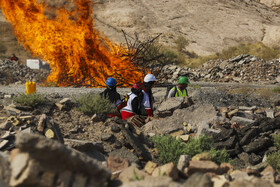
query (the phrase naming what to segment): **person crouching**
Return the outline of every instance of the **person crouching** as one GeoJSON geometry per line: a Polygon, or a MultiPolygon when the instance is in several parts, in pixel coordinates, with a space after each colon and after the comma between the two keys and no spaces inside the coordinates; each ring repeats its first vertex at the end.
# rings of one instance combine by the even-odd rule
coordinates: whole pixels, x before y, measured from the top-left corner
{"type": "Polygon", "coordinates": [[[136,82],[131,89],[131,93],[129,94],[129,98],[127,102],[127,106],[122,109],[121,111],[122,119],[124,120],[131,117],[135,115],[147,116],[151,116],[152,115],[152,111],[147,93],[143,91],[144,85],[140,82],[136,82]]]}

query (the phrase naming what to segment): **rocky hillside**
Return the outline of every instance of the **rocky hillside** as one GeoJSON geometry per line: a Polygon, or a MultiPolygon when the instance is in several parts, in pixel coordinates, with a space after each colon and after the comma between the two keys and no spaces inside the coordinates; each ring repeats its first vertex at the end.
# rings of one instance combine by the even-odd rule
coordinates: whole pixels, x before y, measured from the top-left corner
{"type": "MultiPolygon", "coordinates": [[[[250,1],[236,0],[232,1],[218,0],[190,0],[186,1],[180,0],[169,1],[145,0],[138,1],[130,0],[125,1],[117,0],[100,0],[94,1],[94,12],[95,24],[98,30],[103,33],[115,42],[125,42],[121,32],[122,29],[132,36],[135,32],[139,33],[141,38],[151,37],[161,33],[160,42],[170,46],[174,45],[174,41],[178,36],[182,36],[190,42],[186,50],[193,51],[200,55],[206,55],[215,53],[231,46],[237,45],[243,42],[253,42],[260,41],[269,45],[279,45],[280,33],[280,19],[279,15],[267,6],[255,1],[250,1]]],[[[1,34],[0,42],[7,46],[8,50],[3,56],[9,57],[12,53],[16,53],[24,63],[26,58],[30,58],[32,56],[18,45],[16,39],[13,34],[11,26],[6,21],[0,11],[0,36],[1,34]]],[[[57,7],[61,7],[65,4],[69,7],[74,8],[64,1],[51,1],[45,0],[52,8],[57,7]]],[[[263,3],[269,4],[270,0],[263,3]]]]}
{"type": "Polygon", "coordinates": [[[0,186],[11,186],[62,186],[66,187],[75,186],[150,186],[154,187],[159,186],[243,186],[264,184],[271,186],[278,184],[280,175],[271,166],[267,166],[267,156],[278,149],[273,143],[272,134],[277,134],[280,129],[280,108],[279,95],[273,100],[255,95],[228,94],[218,89],[206,87],[207,88],[189,88],[190,98],[174,98],[161,102],[165,89],[154,94],[156,102],[155,118],[144,125],[138,118],[131,118],[126,121],[116,118],[100,118],[100,115],[86,115],[76,110],[75,100],[56,93],[46,94],[48,101],[33,107],[22,105],[11,101],[18,94],[7,94],[5,90],[0,91],[0,186]],[[171,162],[163,163],[159,161],[160,153],[150,138],[160,134],[174,136],[187,144],[192,138],[205,134],[213,137],[213,147],[219,150],[223,149],[235,160],[231,163],[217,163],[209,152],[194,155],[182,154],[179,159],[177,165],[171,162]]]}

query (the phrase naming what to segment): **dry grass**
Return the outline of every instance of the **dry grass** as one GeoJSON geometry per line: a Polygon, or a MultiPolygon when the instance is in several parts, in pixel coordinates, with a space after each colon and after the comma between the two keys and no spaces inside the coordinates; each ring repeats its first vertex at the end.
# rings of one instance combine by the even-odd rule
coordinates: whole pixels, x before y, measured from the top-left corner
{"type": "Polygon", "coordinates": [[[241,54],[248,54],[253,55],[265,60],[271,60],[280,57],[280,50],[279,48],[269,47],[259,42],[255,43],[240,44],[239,46],[231,47],[222,51],[221,53],[218,53],[214,55],[204,56],[198,56],[193,55],[193,58],[188,55],[185,55],[186,60],[185,61],[185,65],[191,68],[199,67],[201,65],[208,61],[213,60],[219,59],[226,60],[235,56],[237,56],[241,54]]]}
{"type": "Polygon", "coordinates": [[[258,95],[266,99],[271,97],[272,96],[280,93],[280,87],[272,88],[254,88],[250,87],[247,85],[243,85],[238,87],[232,88],[225,87],[219,88],[226,92],[230,94],[237,94],[250,95],[255,94],[253,95],[258,95]]]}

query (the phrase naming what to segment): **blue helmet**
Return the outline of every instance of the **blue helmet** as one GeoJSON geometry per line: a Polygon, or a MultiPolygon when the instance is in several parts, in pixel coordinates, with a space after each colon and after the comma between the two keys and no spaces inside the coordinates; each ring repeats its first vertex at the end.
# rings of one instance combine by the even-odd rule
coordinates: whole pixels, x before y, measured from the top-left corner
{"type": "Polygon", "coordinates": [[[113,78],[111,77],[106,80],[106,85],[110,87],[113,87],[117,85],[117,81],[113,78]]]}

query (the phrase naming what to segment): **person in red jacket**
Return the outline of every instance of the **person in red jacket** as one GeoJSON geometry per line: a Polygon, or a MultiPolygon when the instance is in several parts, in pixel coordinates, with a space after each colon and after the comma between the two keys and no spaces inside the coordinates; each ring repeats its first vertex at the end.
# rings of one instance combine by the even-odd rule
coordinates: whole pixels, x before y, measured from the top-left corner
{"type": "Polygon", "coordinates": [[[124,120],[131,117],[135,115],[149,116],[153,116],[151,106],[149,101],[149,97],[147,93],[142,89],[144,89],[144,85],[140,82],[136,82],[133,86],[131,90],[131,93],[129,93],[129,98],[127,102],[127,106],[122,109],[121,111],[122,119],[124,119],[124,120]]]}
{"type": "Polygon", "coordinates": [[[18,56],[17,58],[15,54],[13,54],[11,58],[11,60],[16,61],[18,61],[18,56]]]}

